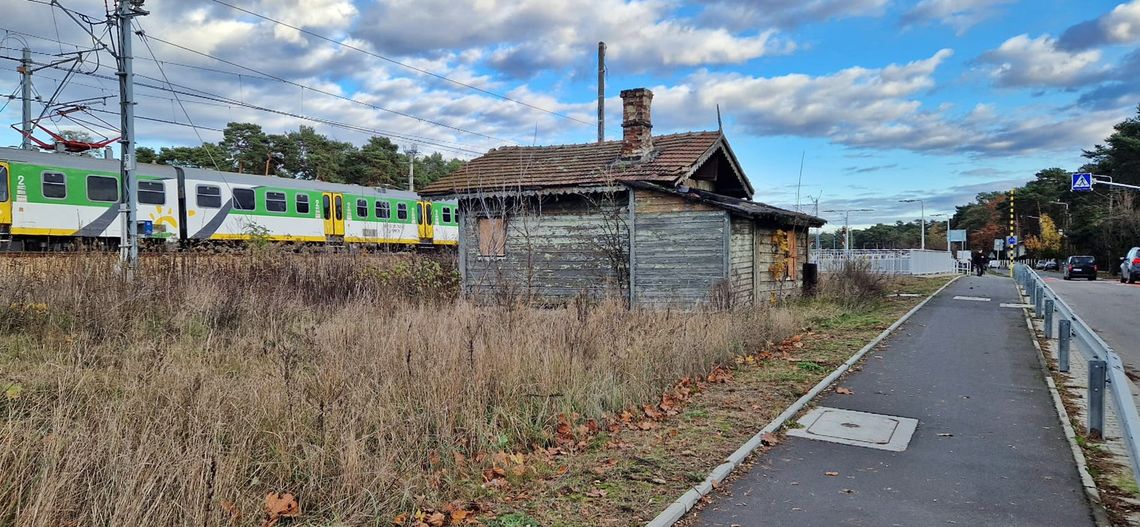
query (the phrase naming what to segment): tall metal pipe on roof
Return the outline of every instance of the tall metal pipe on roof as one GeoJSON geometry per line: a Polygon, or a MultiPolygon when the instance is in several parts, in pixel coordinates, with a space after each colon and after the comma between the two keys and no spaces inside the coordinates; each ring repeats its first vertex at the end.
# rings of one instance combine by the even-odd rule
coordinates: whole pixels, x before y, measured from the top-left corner
{"type": "Polygon", "coordinates": [[[597,117],[598,121],[597,136],[598,143],[604,142],[604,128],[605,118],[604,109],[605,57],[606,46],[604,42],[598,42],[598,98],[597,117]]]}

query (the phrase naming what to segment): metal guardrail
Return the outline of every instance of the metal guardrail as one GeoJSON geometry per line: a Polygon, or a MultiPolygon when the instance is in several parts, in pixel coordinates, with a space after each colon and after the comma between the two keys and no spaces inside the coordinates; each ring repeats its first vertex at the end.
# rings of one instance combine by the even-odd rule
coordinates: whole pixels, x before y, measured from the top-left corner
{"type": "Polygon", "coordinates": [[[1130,390],[1131,382],[1126,375],[1122,361],[1112,348],[1097,335],[1044,281],[1033,269],[1023,264],[1016,264],[1013,276],[1029,297],[1033,305],[1034,316],[1045,320],[1045,337],[1052,337],[1054,319],[1060,328],[1072,331],[1069,335],[1058,335],[1062,371],[1068,371],[1070,338],[1074,338],[1080,345],[1081,354],[1089,361],[1089,392],[1088,400],[1089,431],[1104,432],[1104,396],[1106,392],[1111,396],[1124,439],[1127,446],[1134,479],[1140,483],[1140,417],[1130,390]]]}

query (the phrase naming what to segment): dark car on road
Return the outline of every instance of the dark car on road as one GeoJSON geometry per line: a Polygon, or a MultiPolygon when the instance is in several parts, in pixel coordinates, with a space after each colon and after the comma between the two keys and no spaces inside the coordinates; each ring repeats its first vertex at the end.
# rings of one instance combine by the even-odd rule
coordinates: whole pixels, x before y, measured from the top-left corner
{"type": "Polygon", "coordinates": [[[1098,267],[1093,256],[1069,256],[1062,267],[1062,276],[1064,280],[1070,280],[1074,278],[1086,278],[1089,280],[1096,280],[1097,277],[1098,267]]]}
{"type": "Polygon", "coordinates": [[[1133,247],[1122,260],[1120,268],[1121,272],[1120,278],[1121,282],[1134,283],[1140,278],[1140,247],[1133,247]]]}

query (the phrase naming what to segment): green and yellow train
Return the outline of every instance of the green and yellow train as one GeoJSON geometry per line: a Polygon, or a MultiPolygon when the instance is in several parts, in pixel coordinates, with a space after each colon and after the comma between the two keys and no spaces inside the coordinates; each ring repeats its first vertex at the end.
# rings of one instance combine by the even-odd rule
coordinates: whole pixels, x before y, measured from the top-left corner
{"type": "MultiPolygon", "coordinates": [[[[427,201],[408,191],[140,163],[137,168],[138,232],[153,244],[185,245],[205,242],[262,239],[303,244],[423,247],[458,245],[458,214],[456,203],[427,201]]],[[[0,239],[7,239],[12,250],[60,249],[82,243],[116,245],[121,233],[119,161],[0,147],[0,239]]]]}

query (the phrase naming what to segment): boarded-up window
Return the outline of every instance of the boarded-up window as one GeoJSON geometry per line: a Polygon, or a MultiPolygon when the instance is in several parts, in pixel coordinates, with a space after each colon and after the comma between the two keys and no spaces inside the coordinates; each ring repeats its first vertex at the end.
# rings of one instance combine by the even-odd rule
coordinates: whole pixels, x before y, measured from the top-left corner
{"type": "Polygon", "coordinates": [[[505,256],[506,240],[506,224],[505,219],[499,218],[481,218],[478,220],[479,256],[505,256]]]}
{"type": "Polygon", "coordinates": [[[799,266],[797,238],[794,230],[790,230],[786,232],[789,251],[787,258],[787,277],[792,280],[796,279],[799,266]]]}

